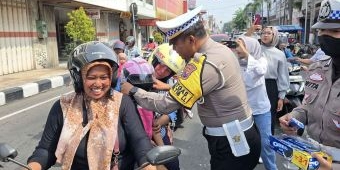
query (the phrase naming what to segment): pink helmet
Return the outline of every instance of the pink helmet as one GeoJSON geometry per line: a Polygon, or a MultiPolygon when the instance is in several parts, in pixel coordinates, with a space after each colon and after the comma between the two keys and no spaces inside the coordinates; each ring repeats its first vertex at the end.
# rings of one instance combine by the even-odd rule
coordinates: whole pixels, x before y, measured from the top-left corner
{"type": "Polygon", "coordinates": [[[122,67],[122,75],[121,73],[122,79],[123,79],[135,86],[143,89],[147,91],[151,90],[153,84],[153,80],[152,75],[153,77],[154,70],[153,66],[150,64],[145,60],[139,57],[136,57],[126,62],[122,67]]]}

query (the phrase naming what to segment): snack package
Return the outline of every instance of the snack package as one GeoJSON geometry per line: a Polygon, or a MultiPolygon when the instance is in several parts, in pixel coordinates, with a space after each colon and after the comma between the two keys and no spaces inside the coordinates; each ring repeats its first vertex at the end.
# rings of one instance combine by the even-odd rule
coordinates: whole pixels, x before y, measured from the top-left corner
{"type": "Polygon", "coordinates": [[[270,136],[269,139],[270,143],[270,147],[276,152],[281,155],[286,159],[288,160],[298,167],[304,170],[317,170],[319,167],[319,163],[315,157],[314,159],[311,155],[312,153],[316,153],[321,155],[323,157],[329,162],[332,162],[332,157],[327,154],[321,150],[319,146],[314,145],[306,140],[300,137],[290,136],[283,134],[285,135],[277,136],[270,136]]]}

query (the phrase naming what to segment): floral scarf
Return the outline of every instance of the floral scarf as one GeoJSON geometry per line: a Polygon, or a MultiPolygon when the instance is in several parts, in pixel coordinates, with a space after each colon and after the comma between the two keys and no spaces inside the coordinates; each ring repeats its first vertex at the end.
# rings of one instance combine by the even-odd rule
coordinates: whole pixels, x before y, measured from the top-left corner
{"type": "MultiPolygon", "coordinates": [[[[57,158],[57,163],[63,164],[61,170],[70,170],[77,149],[82,138],[88,133],[89,133],[87,144],[87,156],[89,168],[91,170],[110,170],[111,164],[111,160],[114,148],[115,142],[117,139],[119,112],[122,94],[115,91],[113,97],[106,97],[96,100],[87,97],[81,94],[72,93],[61,97],[60,102],[64,119],[64,123],[59,140],[55,154],[57,158]],[[83,102],[85,102],[86,110],[87,110],[88,122],[84,127],[83,125],[83,102]]],[[[96,62],[88,65],[84,70],[82,68],[82,79],[88,70],[95,65],[100,64],[107,65],[102,62],[96,62]]]]}

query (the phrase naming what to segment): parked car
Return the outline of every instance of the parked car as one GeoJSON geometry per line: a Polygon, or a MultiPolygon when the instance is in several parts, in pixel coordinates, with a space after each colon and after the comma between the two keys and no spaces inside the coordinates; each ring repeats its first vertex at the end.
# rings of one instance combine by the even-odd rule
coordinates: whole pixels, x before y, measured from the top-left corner
{"type": "Polygon", "coordinates": [[[210,35],[210,36],[213,40],[222,44],[228,46],[228,47],[233,49],[236,48],[236,42],[229,39],[231,38],[226,34],[212,34],[214,35],[210,35]]]}
{"type": "Polygon", "coordinates": [[[210,35],[210,36],[214,41],[224,44],[228,41],[230,40],[230,38],[228,34],[212,34],[214,35],[210,35]]]}

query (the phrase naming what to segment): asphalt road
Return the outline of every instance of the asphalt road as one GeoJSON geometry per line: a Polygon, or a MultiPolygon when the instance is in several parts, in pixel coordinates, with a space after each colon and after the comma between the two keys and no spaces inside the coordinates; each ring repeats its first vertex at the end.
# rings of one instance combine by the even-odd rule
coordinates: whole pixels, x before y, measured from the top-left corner
{"type": "MultiPolygon", "coordinates": [[[[31,154],[40,139],[49,110],[54,102],[57,100],[59,95],[72,91],[72,87],[61,87],[59,88],[53,89],[41,94],[20,100],[14,102],[0,107],[0,143],[8,143],[17,150],[19,154],[16,158],[17,161],[24,163],[31,154]]],[[[194,118],[192,119],[187,118],[183,124],[184,128],[179,128],[174,134],[174,145],[180,148],[182,152],[179,158],[180,160],[180,166],[182,170],[209,170],[210,166],[209,161],[210,157],[207,148],[207,143],[201,133],[202,129],[202,124],[201,124],[197,114],[196,107],[194,107],[192,111],[194,112],[194,118]]],[[[19,166],[11,162],[5,163],[0,163],[3,167],[3,170],[23,170],[19,166]]],[[[279,169],[285,169],[282,165],[282,158],[277,155],[277,164],[279,169]]],[[[265,169],[261,163],[256,168],[256,170],[263,170],[265,169]]],[[[56,170],[60,168],[55,167],[51,170],[56,170]]]]}

